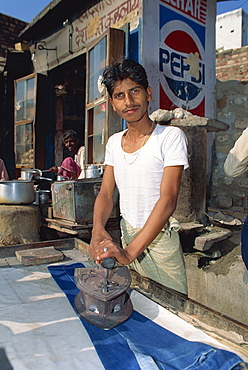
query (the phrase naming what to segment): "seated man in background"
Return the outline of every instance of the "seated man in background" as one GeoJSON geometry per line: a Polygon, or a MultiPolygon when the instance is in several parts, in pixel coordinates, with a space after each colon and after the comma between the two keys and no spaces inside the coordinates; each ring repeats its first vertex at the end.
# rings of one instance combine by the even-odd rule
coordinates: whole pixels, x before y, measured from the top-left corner
{"type": "Polygon", "coordinates": [[[62,136],[63,144],[68,150],[74,154],[74,160],[71,156],[64,159],[60,167],[54,166],[49,169],[49,171],[58,174],[62,176],[66,179],[81,179],[85,177],[85,146],[79,146],[79,140],[78,135],[75,131],[70,129],[64,132],[62,136]]]}
{"type": "Polygon", "coordinates": [[[9,180],[8,172],[7,171],[3,160],[1,158],[0,160],[0,181],[7,180],[9,180]]]}

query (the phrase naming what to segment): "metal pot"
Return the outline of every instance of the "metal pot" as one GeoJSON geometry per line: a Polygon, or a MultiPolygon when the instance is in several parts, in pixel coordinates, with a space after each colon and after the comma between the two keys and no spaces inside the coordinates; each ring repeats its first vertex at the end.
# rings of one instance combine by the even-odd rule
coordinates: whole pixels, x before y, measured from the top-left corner
{"type": "Polygon", "coordinates": [[[40,203],[41,205],[45,205],[50,197],[50,192],[51,194],[50,190],[40,190],[39,193],[39,197],[40,203]]]}
{"type": "Polygon", "coordinates": [[[58,174],[56,177],[56,181],[64,181],[65,179],[62,175],[58,174]]]}
{"type": "Polygon", "coordinates": [[[33,202],[34,200],[34,183],[33,181],[21,180],[9,180],[7,181],[0,181],[0,204],[29,204],[33,202]]]}
{"type": "Polygon", "coordinates": [[[38,169],[24,168],[22,168],[21,171],[21,179],[24,180],[28,180],[39,179],[42,175],[42,171],[38,169]]]}
{"type": "Polygon", "coordinates": [[[98,168],[94,165],[93,164],[89,166],[88,167],[85,172],[86,174],[86,178],[95,178],[100,177],[103,173],[103,167],[98,168]]]}

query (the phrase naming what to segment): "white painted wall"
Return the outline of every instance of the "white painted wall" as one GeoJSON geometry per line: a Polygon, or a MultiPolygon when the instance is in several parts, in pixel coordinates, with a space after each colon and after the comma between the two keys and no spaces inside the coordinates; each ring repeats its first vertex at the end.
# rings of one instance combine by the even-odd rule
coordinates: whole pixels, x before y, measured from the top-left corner
{"type": "Polygon", "coordinates": [[[236,10],[235,10],[222,14],[218,15],[216,19],[216,50],[222,50],[235,49],[247,45],[248,41],[247,37],[248,27],[248,14],[241,8],[236,10]]]}

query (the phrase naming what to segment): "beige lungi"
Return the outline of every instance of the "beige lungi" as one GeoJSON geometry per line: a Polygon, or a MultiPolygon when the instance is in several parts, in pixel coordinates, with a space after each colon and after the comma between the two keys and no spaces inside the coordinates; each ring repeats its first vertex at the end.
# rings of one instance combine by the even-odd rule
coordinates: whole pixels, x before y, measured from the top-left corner
{"type": "MultiPolygon", "coordinates": [[[[187,282],[183,255],[177,228],[178,223],[175,219],[170,218],[168,223],[157,236],[149,246],[142,252],[140,256],[133,261],[129,266],[141,275],[152,279],[157,282],[182,293],[187,294],[187,282]]],[[[121,228],[122,234],[121,239],[123,248],[126,248],[128,244],[132,241],[142,228],[133,228],[123,219],[121,219],[121,228]]]]}

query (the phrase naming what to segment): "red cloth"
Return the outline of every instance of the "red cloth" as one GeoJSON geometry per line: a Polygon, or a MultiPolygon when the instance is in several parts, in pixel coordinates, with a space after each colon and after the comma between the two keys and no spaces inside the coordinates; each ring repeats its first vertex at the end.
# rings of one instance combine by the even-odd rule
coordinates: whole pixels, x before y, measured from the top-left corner
{"type": "Polygon", "coordinates": [[[72,173],[76,174],[76,177],[77,179],[81,172],[81,170],[77,163],[75,162],[73,158],[69,157],[65,158],[61,165],[60,170],[59,168],[58,174],[62,175],[65,179],[73,179],[73,177],[72,173]]]}

